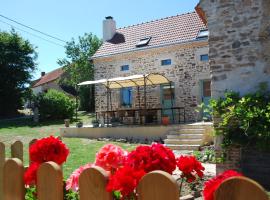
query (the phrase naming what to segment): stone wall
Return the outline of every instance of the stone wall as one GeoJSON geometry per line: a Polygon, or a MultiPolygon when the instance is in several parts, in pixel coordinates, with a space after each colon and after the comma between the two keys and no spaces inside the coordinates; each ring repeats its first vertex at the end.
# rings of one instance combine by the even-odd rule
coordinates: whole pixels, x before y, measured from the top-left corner
{"type": "MultiPolygon", "coordinates": [[[[208,54],[208,48],[207,41],[197,41],[197,42],[186,44],[175,45],[159,48],[155,48],[142,51],[136,51],[128,53],[125,53],[105,58],[98,58],[94,59],[95,71],[95,80],[106,78],[111,78],[139,74],[144,74],[156,72],[164,75],[175,84],[175,106],[185,107],[186,111],[186,117],[188,121],[195,121],[198,117],[198,113],[194,111],[196,107],[201,101],[200,80],[210,79],[210,74],[209,63],[200,61],[200,54],[208,54]],[[161,66],[161,59],[172,59],[172,65],[161,66]],[[129,71],[121,71],[119,67],[123,65],[129,65],[129,71]]],[[[160,95],[160,86],[154,86],[156,87],[149,86],[147,89],[147,107],[154,108],[161,107],[160,95]]],[[[105,111],[107,107],[106,91],[104,86],[98,85],[96,87],[96,112],[105,111]]],[[[120,90],[112,90],[112,105],[113,109],[121,108],[120,95],[120,90]]],[[[133,107],[139,108],[138,107],[137,89],[133,87],[133,107]]],[[[144,107],[143,88],[140,89],[141,99],[141,106],[144,107]]]]}
{"type": "Polygon", "coordinates": [[[216,157],[219,158],[223,157],[225,162],[221,162],[217,163],[216,168],[216,173],[219,174],[226,170],[230,170],[231,169],[236,170],[243,173],[244,175],[257,181],[261,184],[267,189],[269,190],[270,188],[270,181],[269,183],[270,177],[270,154],[269,152],[265,152],[259,151],[254,147],[255,148],[242,148],[238,146],[234,146],[229,148],[225,151],[216,151],[216,157]]]}
{"type": "Polygon", "coordinates": [[[260,83],[265,82],[270,83],[270,14],[270,0],[201,0],[199,6],[205,13],[207,20],[207,24],[210,32],[209,41],[209,53],[212,78],[212,97],[218,97],[223,95],[225,90],[231,90],[238,91],[243,94],[257,90],[260,83]]]}

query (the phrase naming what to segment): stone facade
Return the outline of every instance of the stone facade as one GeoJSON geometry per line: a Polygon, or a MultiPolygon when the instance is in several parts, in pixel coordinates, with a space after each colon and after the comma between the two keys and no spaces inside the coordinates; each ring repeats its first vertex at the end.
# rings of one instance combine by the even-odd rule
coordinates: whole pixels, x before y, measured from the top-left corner
{"type": "Polygon", "coordinates": [[[225,90],[231,90],[238,91],[243,94],[257,90],[260,83],[267,82],[270,84],[270,33],[270,0],[201,0],[199,6],[204,12],[210,33],[209,38],[209,54],[212,78],[212,97],[218,97],[223,95],[225,90]]]}
{"type": "MultiPolygon", "coordinates": [[[[200,80],[210,80],[210,70],[208,61],[200,61],[200,55],[204,54],[208,54],[208,43],[205,41],[197,41],[190,43],[172,45],[159,48],[155,48],[138,51],[129,52],[102,58],[94,58],[95,74],[95,80],[112,78],[122,76],[126,76],[138,74],[157,73],[163,74],[165,76],[175,85],[175,102],[174,106],[184,107],[186,111],[186,121],[193,121],[198,120],[198,113],[194,110],[201,101],[201,97],[200,80]],[[161,60],[165,59],[171,59],[171,65],[161,66],[161,60]],[[129,65],[129,71],[121,71],[120,68],[123,65],[129,65]]],[[[151,87],[147,87],[147,107],[152,108],[162,107],[161,102],[160,86],[151,87]]],[[[96,85],[96,112],[105,111],[107,108],[107,104],[106,91],[105,87],[101,85],[96,85]]],[[[112,90],[112,106],[113,110],[121,107],[120,94],[120,90],[112,90]]],[[[137,89],[134,87],[132,91],[133,95],[133,103],[132,107],[137,108],[139,103],[137,96],[137,89]]],[[[140,90],[141,96],[141,106],[144,107],[143,90],[142,86],[140,90]]]]}

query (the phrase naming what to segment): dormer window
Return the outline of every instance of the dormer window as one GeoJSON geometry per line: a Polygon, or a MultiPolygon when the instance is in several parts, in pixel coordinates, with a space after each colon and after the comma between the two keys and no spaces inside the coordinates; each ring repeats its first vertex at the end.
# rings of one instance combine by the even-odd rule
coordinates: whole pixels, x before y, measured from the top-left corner
{"type": "Polygon", "coordinates": [[[209,34],[209,30],[207,29],[203,29],[201,30],[200,30],[197,36],[197,39],[201,39],[208,38],[209,34]]]}
{"type": "Polygon", "coordinates": [[[151,39],[151,37],[147,37],[142,39],[136,44],[136,47],[142,47],[148,45],[148,44],[151,39]]]}

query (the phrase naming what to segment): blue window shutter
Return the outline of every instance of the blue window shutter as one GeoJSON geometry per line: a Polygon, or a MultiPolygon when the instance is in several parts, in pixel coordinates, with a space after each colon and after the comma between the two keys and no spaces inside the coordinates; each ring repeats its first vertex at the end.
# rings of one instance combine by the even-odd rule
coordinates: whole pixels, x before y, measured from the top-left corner
{"type": "Polygon", "coordinates": [[[126,88],[122,88],[121,91],[121,103],[124,105],[131,106],[132,104],[132,88],[130,87],[126,88]]]}

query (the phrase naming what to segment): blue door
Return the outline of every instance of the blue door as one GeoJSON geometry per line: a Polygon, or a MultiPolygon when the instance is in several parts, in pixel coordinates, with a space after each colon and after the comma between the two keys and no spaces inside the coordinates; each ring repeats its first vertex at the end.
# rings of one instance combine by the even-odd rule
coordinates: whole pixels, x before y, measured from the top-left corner
{"type": "Polygon", "coordinates": [[[202,109],[203,109],[202,111],[203,119],[207,121],[211,120],[211,116],[209,108],[211,96],[211,80],[204,80],[202,81],[201,82],[202,99],[203,104],[204,104],[202,109]]]}
{"type": "Polygon", "coordinates": [[[171,84],[171,88],[169,84],[163,84],[165,85],[161,85],[161,94],[162,112],[162,116],[169,116],[171,124],[173,121],[173,112],[171,108],[172,107],[173,107],[175,103],[175,98],[174,100],[175,94],[175,89],[174,84],[171,84]]]}

